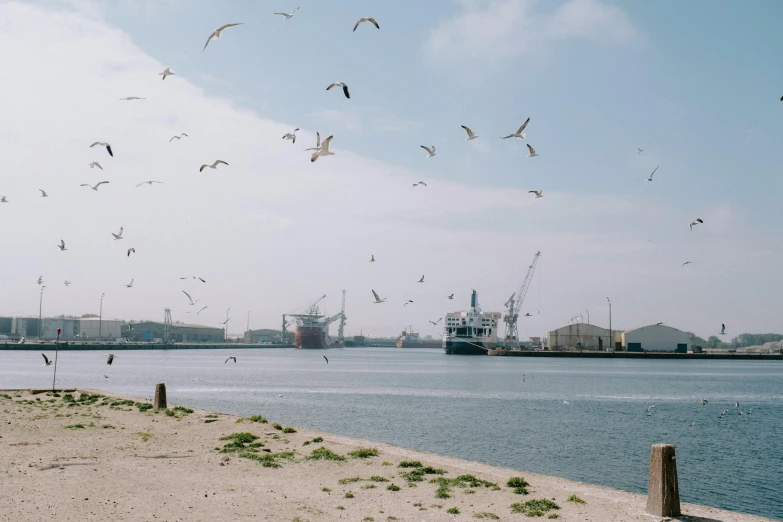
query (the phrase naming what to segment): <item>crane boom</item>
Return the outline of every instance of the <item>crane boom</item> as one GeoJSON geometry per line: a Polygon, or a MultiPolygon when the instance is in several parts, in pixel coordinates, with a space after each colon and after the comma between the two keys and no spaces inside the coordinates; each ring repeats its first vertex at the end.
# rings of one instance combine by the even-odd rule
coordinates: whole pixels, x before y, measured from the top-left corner
{"type": "Polygon", "coordinates": [[[506,325],[506,345],[510,345],[514,349],[519,349],[518,319],[520,310],[532,281],[536,266],[541,254],[539,250],[534,256],[531,264],[528,269],[527,273],[523,282],[518,291],[512,295],[506,303],[507,311],[503,318],[506,325]]]}

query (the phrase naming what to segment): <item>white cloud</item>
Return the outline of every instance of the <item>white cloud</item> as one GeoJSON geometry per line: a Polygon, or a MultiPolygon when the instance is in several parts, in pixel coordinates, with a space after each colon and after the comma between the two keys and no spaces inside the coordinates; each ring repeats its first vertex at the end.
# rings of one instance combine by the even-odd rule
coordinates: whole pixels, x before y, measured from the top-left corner
{"type": "Polygon", "coordinates": [[[347,110],[324,109],[313,113],[312,112],[311,116],[316,124],[339,130],[347,130],[351,132],[360,133],[363,131],[363,125],[359,116],[355,111],[347,110]]]}
{"type": "Polygon", "coordinates": [[[427,50],[433,58],[450,61],[457,61],[469,58],[486,60],[495,62],[524,55],[547,53],[552,45],[569,40],[586,40],[599,43],[621,43],[635,38],[636,32],[630,19],[621,8],[607,4],[601,0],[567,0],[560,2],[554,10],[549,9],[553,3],[536,0],[478,0],[461,3],[463,11],[455,17],[442,23],[432,31],[427,43],[427,50]]]}

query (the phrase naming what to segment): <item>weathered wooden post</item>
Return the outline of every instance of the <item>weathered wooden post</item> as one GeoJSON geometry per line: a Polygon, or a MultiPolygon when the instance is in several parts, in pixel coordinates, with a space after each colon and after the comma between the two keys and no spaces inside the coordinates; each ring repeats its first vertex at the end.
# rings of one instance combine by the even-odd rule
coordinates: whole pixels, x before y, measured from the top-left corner
{"type": "Polygon", "coordinates": [[[648,486],[648,496],[646,510],[649,514],[665,517],[681,516],[676,465],[675,446],[668,444],[657,444],[652,446],[651,453],[648,486]]]}
{"type": "Polygon", "coordinates": [[[154,403],[153,405],[154,409],[167,409],[166,388],[164,383],[157,383],[155,391],[154,403]]]}

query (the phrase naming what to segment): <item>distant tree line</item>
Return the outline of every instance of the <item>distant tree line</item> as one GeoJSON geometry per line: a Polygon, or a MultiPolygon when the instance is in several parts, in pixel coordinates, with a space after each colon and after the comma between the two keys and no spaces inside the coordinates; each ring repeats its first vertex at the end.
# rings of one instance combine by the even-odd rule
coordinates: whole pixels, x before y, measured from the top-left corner
{"type": "Polygon", "coordinates": [[[769,342],[778,342],[783,340],[783,334],[768,333],[764,334],[758,334],[744,333],[734,337],[731,341],[727,342],[722,341],[718,336],[713,335],[706,340],[690,332],[687,332],[693,337],[693,345],[700,346],[707,348],[741,348],[753,346],[759,346],[769,342]]]}

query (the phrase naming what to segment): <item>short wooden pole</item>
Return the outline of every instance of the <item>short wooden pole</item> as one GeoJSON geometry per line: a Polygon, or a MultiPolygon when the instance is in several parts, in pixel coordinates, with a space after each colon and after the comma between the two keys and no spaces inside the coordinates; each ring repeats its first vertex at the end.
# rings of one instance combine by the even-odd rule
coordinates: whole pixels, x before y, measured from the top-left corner
{"type": "Polygon", "coordinates": [[[665,517],[681,516],[676,465],[675,446],[667,444],[657,444],[652,446],[651,453],[648,486],[648,496],[646,510],[649,514],[665,517]]]}
{"type": "Polygon", "coordinates": [[[153,405],[154,409],[166,409],[167,407],[166,388],[164,383],[157,383],[155,391],[154,403],[153,405]]]}

